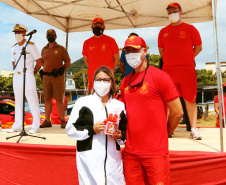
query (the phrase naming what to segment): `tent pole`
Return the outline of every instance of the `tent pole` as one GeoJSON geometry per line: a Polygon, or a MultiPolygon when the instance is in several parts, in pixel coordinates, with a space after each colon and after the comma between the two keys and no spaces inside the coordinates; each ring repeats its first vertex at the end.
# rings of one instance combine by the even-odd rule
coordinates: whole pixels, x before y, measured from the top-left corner
{"type": "Polygon", "coordinates": [[[223,95],[221,71],[221,68],[219,58],[218,42],[217,29],[216,11],[217,9],[217,0],[213,0],[213,9],[212,7],[213,13],[213,26],[214,32],[215,48],[216,66],[217,75],[218,93],[219,114],[220,128],[220,143],[221,147],[220,151],[222,152],[224,151],[223,142],[223,132],[222,115],[222,106],[221,101],[222,101],[221,97],[223,97],[220,95],[223,95]]]}
{"type": "Polygon", "coordinates": [[[68,50],[68,39],[69,25],[69,17],[67,17],[66,20],[67,24],[66,29],[67,27],[66,32],[66,50],[68,50]]]}
{"type": "MultiPolygon", "coordinates": [[[[66,20],[67,23],[66,28],[66,47],[65,47],[68,52],[68,39],[69,25],[69,17],[67,17],[66,20]]],[[[67,74],[65,70],[64,76],[65,90],[66,88],[66,76],[67,74]]],[[[63,103],[65,104],[65,94],[66,94],[64,91],[63,103]]],[[[65,114],[67,117],[67,110],[65,110],[65,114]]]]}

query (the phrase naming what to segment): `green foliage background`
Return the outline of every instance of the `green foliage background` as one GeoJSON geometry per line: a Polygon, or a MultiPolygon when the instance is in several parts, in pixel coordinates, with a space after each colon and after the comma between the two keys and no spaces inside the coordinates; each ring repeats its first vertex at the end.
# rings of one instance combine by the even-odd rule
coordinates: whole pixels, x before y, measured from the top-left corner
{"type": "MultiPolygon", "coordinates": [[[[88,69],[84,62],[83,58],[80,58],[80,59],[74,62],[68,67],[67,74],[73,74],[73,80],[75,81],[77,90],[78,89],[83,89],[84,87],[83,74],[84,72],[85,78],[85,82],[87,86],[87,69],[88,69]]],[[[211,70],[207,71],[206,69],[202,69],[200,70],[196,70],[197,74],[197,85],[217,85],[217,80],[216,73],[214,74],[213,75],[211,70]]],[[[13,74],[11,74],[10,77],[4,77],[0,74],[0,91],[13,91],[13,74]]],[[[148,52],[149,64],[152,66],[159,68],[161,56],[160,55],[150,54],[148,52]]],[[[124,78],[124,74],[121,72],[120,67],[120,63],[116,68],[114,73],[116,81],[118,87],[120,87],[122,79],[124,78]]],[[[42,81],[39,73],[35,75],[36,80],[36,84],[37,90],[42,90],[42,81]]],[[[222,74],[223,82],[224,84],[226,81],[226,72],[225,70],[222,74]]]]}

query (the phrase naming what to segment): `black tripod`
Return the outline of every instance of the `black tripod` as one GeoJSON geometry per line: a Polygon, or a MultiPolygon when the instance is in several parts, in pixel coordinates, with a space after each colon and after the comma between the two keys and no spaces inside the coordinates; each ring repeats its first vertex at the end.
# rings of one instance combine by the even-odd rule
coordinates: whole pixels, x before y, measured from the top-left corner
{"type": "Polygon", "coordinates": [[[25,46],[25,47],[22,48],[22,51],[20,56],[17,62],[14,67],[14,71],[22,55],[24,55],[24,61],[23,76],[23,103],[22,118],[23,116],[22,121],[22,130],[20,134],[14,136],[8,137],[6,137],[7,140],[11,138],[13,138],[19,136],[20,136],[20,137],[17,142],[18,144],[20,140],[23,136],[37,137],[35,138],[47,139],[44,137],[35,136],[27,134],[24,128],[24,124],[25,110],[25,87],[26,71],[26,48],[32,36],[31,34],[30,36],[25,46]]]}

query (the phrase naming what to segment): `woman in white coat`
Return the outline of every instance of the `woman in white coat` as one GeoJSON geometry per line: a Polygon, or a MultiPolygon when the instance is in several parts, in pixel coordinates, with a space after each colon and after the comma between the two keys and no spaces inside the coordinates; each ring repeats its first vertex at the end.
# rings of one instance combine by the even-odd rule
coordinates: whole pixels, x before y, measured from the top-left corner
{"type": "Polygon", "coordinates": [[[113,98],[116,91],[116,86],[114,76],[112,72],[109,68],[102,66],[94,73],[94,94],[78,99],[75,104],[66,127],[67,135],[71,138],[77,140],[77,149],[76,156],[79,179],[79,185],[124,185],[125,183],[123,172],[123,168],[120,145],[124,143],[126,138],[126,123],[127,121],[125,113],[125,107],[123,103],[113,98]],[[112,136],[104,134],[105,124],[102,122],[107,118],[110,113],[116,114],[120,117],[118,134],[112,136]]]}

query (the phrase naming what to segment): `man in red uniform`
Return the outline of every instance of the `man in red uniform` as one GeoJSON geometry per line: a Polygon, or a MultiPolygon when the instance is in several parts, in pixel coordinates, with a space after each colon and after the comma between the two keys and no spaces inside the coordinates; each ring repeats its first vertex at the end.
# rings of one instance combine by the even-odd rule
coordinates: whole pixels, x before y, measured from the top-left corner
{"type": "Polygon", "coordinates": [[[103,34],[105,27],[104,20],[100,18],[95,18],[93,21],[91,28],[92,28],[94,35],[94,36],[88,39],[84,42],[83,48],[83,52],[82,52],[85,64],[88,66],[88,85],[90,90],[90,92],[93,87],[93,82],[92,84],[94,72],[101,66],[105,65],[106,66],[113,70],[118,65],[119,61],[119,49],[117,44],[114,39],[108,36],[103,34]]]}
{"type": "MultiPolygon", "coordinates": [[[[51,123],[54,124],[61,124],[61,121],[60,116],[57,109],[57,104],[55,99],[52,99],[52,108],[51,119],[51,123]]],[[[64,107],[64,111],[65,111],[67,110],[68,100],[66,96],[65,95],[64,107]]]]}
{"type": "Polygon", "coordinates": [[[180,96],[184,98],[191,126],[191,138],[197,140],[201,140],[201,137],[197,128],[197,107],[196,103],[197,89],[197,80],[195,68],[195,57],[199,54],[202,49],[202,43],[200,35],[197,29],[193,26],[185,23],[181,21],[181,17],[182,13],[181,6],[177,3],[171,3],[166,8],[168,13],[171,24],[162,29],[161,30],[158,37],[158,45],[160,54],[163,58],[163,71],[167,72],[172,78],[175,85],[180,96]]]}
{"type": "Polygon", "coordinates": [[[168,137],[174,130],[177,126],[183,114],[182,106],[181,105],[178,94],[171,78],[164,72],[152,66],[148,67],[146,56],[147,54],[146,42],[140,37],[134,36],[127,39],[124,47],[126,54],[126,59],[129,65],[136,70],[124,78],[121,84],[121,97],[126,106],[127,118],[127,137],[124,156],[124,165],[126,184],[129,185],[143,185],[147,178],[150,184],[159,184],[170,185],[170,175],[168,147],[168,137]],[[167,115],[166,108],[168,107],[170,111],[167,124],[167,115]]]}
{"type": "MultiPolygon", "coordinates": [[[[222,114],[223,126],[224,128],[224,120],[223,109],[223,105],[224,107],[225,112],[226,110],[226,83],[224,83],[223,86],[223,100],[221,97],[222,109],[222,114]]],[[[215,98],[214,102],[214,106],[216,114],[218,115],[216,125],[217,129],[218,128],[220,127],[219,118],[219,102],[218,98],[219,100],[218,94],[215,98]]]]}

